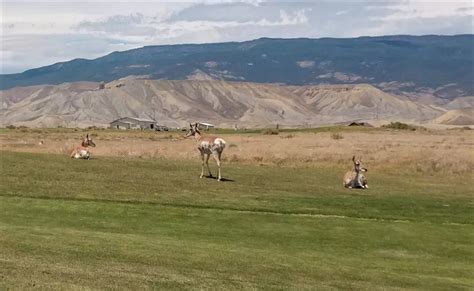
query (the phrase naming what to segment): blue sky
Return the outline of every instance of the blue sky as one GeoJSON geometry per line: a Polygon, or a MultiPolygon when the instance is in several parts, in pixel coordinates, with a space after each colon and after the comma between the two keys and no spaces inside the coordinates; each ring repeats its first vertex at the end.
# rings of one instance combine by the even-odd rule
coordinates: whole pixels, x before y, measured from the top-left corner
{"type": "Polygon", "coordinates": [[[323,0],[302,2],[250,0],[244,1],[221,0],[179,1],[134,1],[86,0],[78,1],[52,0],[48,1],[0,0],[1,43],[0,47],[1,73],[16,73],[28,69],[77,58],[95,58],[117,50],[123,50],[150,45],[185,43],[200,43],[249,40],[261,37],[280,37],[284,38],[307,37],[348,37],[402,34],[456,34],[473,33],[473,1],[435,1],[413,0],[375,1],[323,0]]]}

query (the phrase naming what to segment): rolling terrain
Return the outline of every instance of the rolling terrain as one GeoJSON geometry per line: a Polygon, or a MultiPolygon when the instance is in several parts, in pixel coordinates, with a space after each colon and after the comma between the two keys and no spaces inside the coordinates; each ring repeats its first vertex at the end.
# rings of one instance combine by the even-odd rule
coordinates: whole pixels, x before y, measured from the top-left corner
{"type": "Polygon", "coordinates": [[[293,92],[298,96],[302,97],[306,106],[310,108],[313,112],[330,117],[335,116],[345,117],[346,120],[361,119],[399,119],[425,121],[430,119],[437,115],[439,111],[433,107],[412,101],[403,99],[392,94],[386,93],[370,85],[364,84],[358,84],[356,85],[333,85],[307,86],[294,89],[293,92]]]}
{"type": "Polygon", "coordinates": [[[186,80],[176,81],[127,78],[106,83],[104,89],[99,89],[99,84],[92,82],[81,82],[42,86],[18,87],[0,92],[0,125],[25,125],[31,127],[49,127],[64,126],[68,127],[103,126],[116,119],[125,116],[155,119],[167,126],[182,126],[193,120],[212,122],[222,127],[232,127],[236,124],[241,127],[263,127],[278,124],[292,127],[345,122],[358,119],[401,120],[421,122],[433,119],[444,113],[444,109],[415,102],[380,90],[368,84],[305,86],[285,86],[281,85],[209,80],[186,80]]]}
{"type": "Polygon", "coordinates": [[[474,107],[469,107],[471,108],[456,109],[450,110],[445,113],[434,120],[433,121],[433,122],[438,124],[453,125],[470,125],[474,124],[474,107]]]}

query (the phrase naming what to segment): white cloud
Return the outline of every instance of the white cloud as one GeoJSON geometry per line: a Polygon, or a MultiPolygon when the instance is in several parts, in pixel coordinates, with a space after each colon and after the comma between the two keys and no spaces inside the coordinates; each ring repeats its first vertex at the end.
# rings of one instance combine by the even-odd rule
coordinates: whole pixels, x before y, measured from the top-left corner
{"type": "Polygon", "coordinates": [[[338,11],[334,14],[338,16],[346,14],[350,11],[347,10],[340,10],[342,11],[338,11]]]}
{"type": "MultiPolygon", "coordinates": [[[[468,15],[473,16],[473,10],[465,9],[469,7],[466,2],[458,2],[454,1],[450,2],[438,2],[413,1],[406,3],[400,3],[388,6],[387,8],[391,9],[395,12],[388,15],[380,17],[373,17],[374,20],[391,21],[418,18],[427,18],[454,17],[464,15],[462,16],[468,15]]],[[[470,4],[472,8],[472,2],[470,4]]]]}
{"type": "Polygon", "coordinates": [[[61,34],[54,34],[47,37],[39,35],[29,35],[7,36],[2,36],[2,46],[0,52],[0,56],[2,60],[2,67],[13,72],[18,72],[28,68],[49,65],[57,62],[66,61],[76,58],[93,58],[102,56],[105,51],[124,50],[133,48],[135,46],[123,42],[87,35],[61,34]]]}
{"type": "Polygon", "coordinates": [[[182,20],[174,21],[162,16],[146,16],[142,14],[119,15],[111,16],[104,20],[94,21],[83,21],[74,28],[81,33],[91,33],[97,35],[102,35],[116,39],[123,39],[132,42],[136,42],[151,43],[156,42],[165,43],[172,42],[173,39],[179,39],[186,35],[193,34],[200,34],[205,35],[211,33],[215,38],[206,40],[204,37],[203,42],[218,40],[219,31],[227,29],[241,28],[248,30],[252,30],[256,27],[271,28],[275,27],[301,25],[308,23],[308,16],[306,15],[309,9],[301,9],[291,13],[281,9],[279,12],[279,18],[275,20],[269,20],[265,18],[249,21],[230,21],[182,20]]]}

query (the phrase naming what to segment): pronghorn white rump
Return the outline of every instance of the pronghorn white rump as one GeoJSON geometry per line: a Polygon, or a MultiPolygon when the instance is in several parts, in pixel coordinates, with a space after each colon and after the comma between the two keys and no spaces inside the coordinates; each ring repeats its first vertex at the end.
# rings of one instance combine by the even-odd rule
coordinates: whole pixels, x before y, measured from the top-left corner
{"type": "Polygon", "coordinates": [[[186,137],[193,136],[195,140],[198,144],[198,150],[200,151],[202,163],[200,179],[204,174],[204,163],[206,163],[207,169],[210,177],[213,177],[210,169],[208,163],[211,154],[217,164],[218,168],[218,176],[217,180],[221,182],[221,156],[226,144],[226,143],[222,138],[210,136],[203,136],[199,129],[199,123],[190,124],[190,129],[186,136],[186,137]]]}
{"type": "Polygon", "coordinates": [[[343,186],[347,188],[359,188],[366,189],[368,188],[367,179],[362,172],[366,172],[369,171],[365,168],[361,168],[361,159],[356,159],[354,155],[352,159],[354,165],[354,169],[345,173],[343,180],[343,186]]]}
{"type": "Polygon", "coordinates": [[[94,142],[93,142],[91,137],[90,139],[88,133],[85,138],[83,138],[81,145],[73,150],[71,153],[70,157],[72,158],[79,159],[85,159],[89,160],[91,158],[91,154],[88,148],[89,147],[94,147],[96,146],[94,142]]]}

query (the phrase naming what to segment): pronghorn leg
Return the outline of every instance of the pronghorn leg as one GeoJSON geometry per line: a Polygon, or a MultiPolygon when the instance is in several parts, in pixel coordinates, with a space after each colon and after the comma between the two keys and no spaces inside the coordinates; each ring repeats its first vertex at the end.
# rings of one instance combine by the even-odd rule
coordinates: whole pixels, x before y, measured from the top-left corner
{"type": "Polygon", "coordinates": [[[217,164],[218,168],[218,177],[217,181],[220,181],[221,179],[221,169],[220,154],[218,153],[213,153],[213,157],[215,160],[217,164]]]}
{"type": "Polygon", "coordinates": [[[204,177],[203,176],[204,168],[204,154],[205,153],[201,152],[201,156],[202,164],[200,178],[204,177]]]}
{"type": "Polygon", "coordinates": [[[359,185],[359,178],[356,176],[351,182],[351,187],[349,188],[357,188],[359,185]]]}
{"type": "Polygon", "coordinates": [[[72,158],[76,158],[77,152],[76,150],[73,150],[71,153],[70,157],[72,158]]]}
{"type": "Polygon", "coordinates": [[[209,162],[210,155],[208,154],[206,157],[206,164],[208,172],[210,177],[214,177],[213,176],[210,169],[208,162],[209,162]]]}

